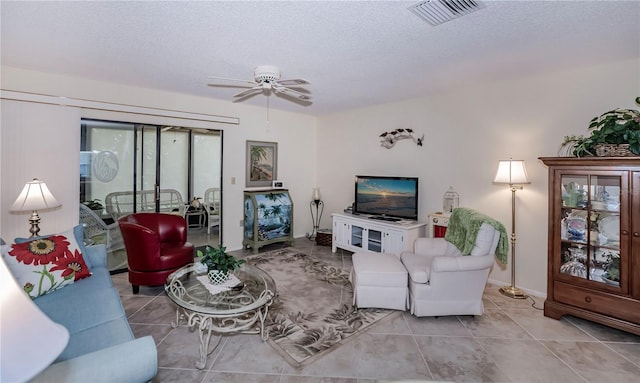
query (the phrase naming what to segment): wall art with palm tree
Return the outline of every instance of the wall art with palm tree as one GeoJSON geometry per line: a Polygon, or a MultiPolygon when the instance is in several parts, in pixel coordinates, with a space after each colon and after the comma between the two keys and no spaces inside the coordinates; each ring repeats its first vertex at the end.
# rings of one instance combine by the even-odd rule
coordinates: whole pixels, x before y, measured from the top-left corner
{"type": "Polygon", "coordinates": [[[277,143],[273,142],[253,141],[246,141],[246,187],[254,187],[271,186],[273,181],[277,179],[277,143]]]}

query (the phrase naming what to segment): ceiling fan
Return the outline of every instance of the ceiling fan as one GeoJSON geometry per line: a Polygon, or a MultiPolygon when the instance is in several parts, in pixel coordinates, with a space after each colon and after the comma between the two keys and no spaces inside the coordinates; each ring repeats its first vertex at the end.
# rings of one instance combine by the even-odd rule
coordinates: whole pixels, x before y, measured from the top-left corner
{"type": "MultiPolygon", "coordinates": [[[[281,74],[280,70],[274,66],[264,65],[258,66],[254,69],[254,77],[255,81],[228,78],[213,76],[207,76],[211,79],[234,82],[243,83],[245,87],[251,88],[232,96],[238,100],[244,99],[262,93],[270,94],[270,92],[274,92],[286,96],[294,98],[301,101],[310,101],[311,97],[306,90],[303,92],[292,88],[302,87],[310,84],[307,80],[301,79],[290,79],[280,80],[281,74]]],[[[220,86],[216,84],[208,84],[212,86],[220,86]]]]}

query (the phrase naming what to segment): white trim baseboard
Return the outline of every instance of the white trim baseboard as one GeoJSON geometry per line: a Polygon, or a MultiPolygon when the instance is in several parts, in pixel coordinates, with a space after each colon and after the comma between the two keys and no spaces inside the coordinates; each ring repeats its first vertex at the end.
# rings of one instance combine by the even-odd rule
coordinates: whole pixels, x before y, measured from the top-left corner
{"type": "MultiPolygon", "coordinates": [[[[539,298],[544,299],[546,299],[546,293],[543,293],[538,291],[525,288],[521,286],[517,286],[519,289],[525,292],[529,295],[539,298]]],[[[491,279],[488,279],[488,283],[498,286],[502,287],[503,286],[508,286],[511,284],[500,281],[491,279]]]]}

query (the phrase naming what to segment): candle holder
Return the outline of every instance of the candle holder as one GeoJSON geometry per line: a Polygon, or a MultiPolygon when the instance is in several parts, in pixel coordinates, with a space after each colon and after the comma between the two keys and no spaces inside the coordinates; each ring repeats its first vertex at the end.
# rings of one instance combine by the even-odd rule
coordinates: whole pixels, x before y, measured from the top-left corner
{"type": "Polygon", "coordinates": [[[317,234],[319,227],[324,208],[324,204],[320,196],[320,192],[319,188],[314,188],[313,191],[312,200],[310,203],[310,211],[313,224],[313,228],[312,232],[308,235],[309,241],[315,238],[317,234]]]}

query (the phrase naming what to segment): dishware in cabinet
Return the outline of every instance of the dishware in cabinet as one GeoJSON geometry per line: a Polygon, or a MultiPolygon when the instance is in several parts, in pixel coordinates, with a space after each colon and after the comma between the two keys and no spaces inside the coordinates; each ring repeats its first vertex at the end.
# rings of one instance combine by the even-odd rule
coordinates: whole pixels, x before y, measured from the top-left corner
{"type": "Polygon", "coordinates": [[[621,190],[627,190],[625,175],[591,173],[581,174],[570,172],[559,174],[561,191],[560,250],[559,264],[560,278],[571,277],[584,279],[591,282],[603,283],[620,288],[620,200],[621,190]]]}

